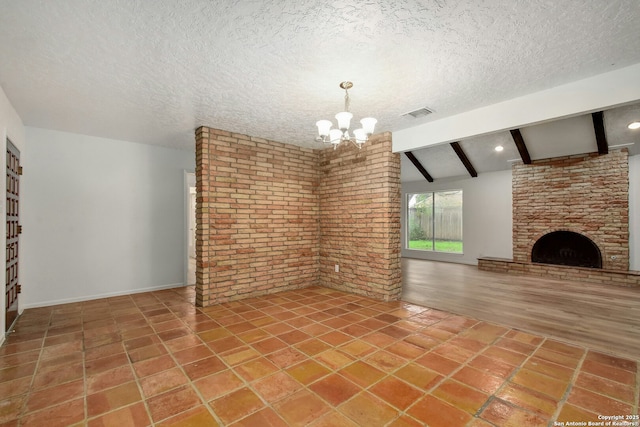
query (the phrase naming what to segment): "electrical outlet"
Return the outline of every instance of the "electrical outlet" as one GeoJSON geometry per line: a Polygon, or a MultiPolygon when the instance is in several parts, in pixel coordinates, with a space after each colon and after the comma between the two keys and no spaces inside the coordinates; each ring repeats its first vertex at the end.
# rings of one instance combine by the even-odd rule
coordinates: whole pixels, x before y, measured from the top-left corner
{"type": "Polygon", "coordinates": [[[334,270],[336,271],[334,272],[339,272],[339,264],[335,264],[334,270]]]}

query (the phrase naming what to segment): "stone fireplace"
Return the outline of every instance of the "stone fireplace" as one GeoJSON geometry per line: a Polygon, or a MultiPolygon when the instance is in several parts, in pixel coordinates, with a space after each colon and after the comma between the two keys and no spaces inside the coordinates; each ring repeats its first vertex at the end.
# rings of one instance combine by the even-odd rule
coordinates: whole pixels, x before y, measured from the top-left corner
{"type": "Polygon", "coordinates": [[[484,270],[539,275],[547,277],[629,286],[640,286],[640,273],[629,271],[629,214],[628,197],[629,179],[628,150],[622,149],[603,155],[595,153],[535,161],[528,165],[519,163],[512,166],[513,230],[513,260],[489,258],[479,259],[479,268],[484,270]]]}

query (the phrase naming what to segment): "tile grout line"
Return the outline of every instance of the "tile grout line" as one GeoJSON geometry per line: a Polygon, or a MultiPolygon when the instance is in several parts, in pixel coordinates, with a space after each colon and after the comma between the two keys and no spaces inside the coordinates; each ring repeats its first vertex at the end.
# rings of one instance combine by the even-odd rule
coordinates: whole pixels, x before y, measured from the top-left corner
{"type": "MultiPolygon", "coordinates": [[[[40,350],[33,373],[31,375],[31,380],[29,386],[25,395],[25,400],[23,403],[18,419],[18,426],[21,426],[22,424],[23,417],[28,414],[27,409],[29,398],[33,393],[33,389],[37,374],[41,364],[42,358],[44,351],[46,338],[48,335],[49,329],[51,325],[54,309],[49,314],[49,320],[47,324],[45,332],[42,337],[42,342],[40,348],[40,350]]],[[[14,324],[14,331],[17,326],[18,325],[14,324]]]]}
{"type": "MultiPolygon", "coordinates": [[[[394,353],[392,354],[406,361],[397,368],[389,372],[378,368],[377,366],[372,365],[373,368],[381,371],[384,375],[378,380],[365,387],[356,384],[360,389],[360,391],[338,405],[334,408],[336,410],[345,405],[362,393],[365,392],[369,393],[377,399],[381,399],[380,397],[370,391],[372,387],[389,377],[394,377],[406,384],[410,385],[401,378],[397,378],[392,374],[414,362],[418,356],[408,359],[407,359],[394,353]]],[[[377,349],[371,353],[373,354],[379,351],[386,351],[386,349],[401,341],[404,342],[404,338],[397,338],[379,331],[380,330],[393,325],[398,322],[405,320],[411,317],[403,318],[397,316],[393,316],[398,318],[398,320],[376,329],[370,330],[364,335],[368,335],[374,333],[381,333],[395,339],[395,342],[389,344],[383,348],[365,341],[369,345],[377,349]]],[[[354,364],[359,361],[371,365],[365,361],[364,356],[354,356],[349,353],[348,354],[356,359],[347,364],[340,367],[340,371],[354,364]]],[[[394,419],[390,420],[388,424],[392,423],[403,416],[407,416],[413,418],[408,414],[406,414],[406,409],[401,411],[398,407],[397,415],[394,419]]],[[[358,340],[363,341],[361,338],[363,336],[359,336],[340,344],[340,348],[358,340]]],[[[336,370],[331,369],[335,374],[340,376],[348,381],[354,383],[350,379],[346,378],[336,370]]],[[[378,316],[382,314],[389,314],[389,311],[383,311],[371,308],[367,309],[378,311],[378,316]]],[[[391,407],[396,411],[395,406],[386,401],[383,402],[391,407]]],[[[333,346],[334,350],[343,352],[337,346],[333,346]]],[[[321,378],[311,383],[313,384],[321,380],[321,378]]],[[[375,318],[375,316],[369,316],[368,319],[375,318]]],[[[412,383],[410,386],[417,389],[412,383]]],[[[336,331],[341,331],[338,329],[333,329],[336,331]]],[[[419,329],[423,330],[426,326],[419,329]]],[[[395,326],[402,329],[404,329],[399,326],[395,326]]],[[[327,402],[332,406],[331,403],[327,402]]],[[[367,307],[362,307],[366,309],[367,307]]],[[[326,378],[327,376],[322,377],[326,378]]]]}
{"type": "MultiPolygon", "coordinates": [[[[204,397],[194,382],[198,380],[192,380],[185,370],[183,363],[181,363],[176,359],[173,351],[169,349],[165,341],[161,339],[163,345],[172,359],[180,369],[187,379],[187,383],[196,394],[204,406],[218,424],[224,426],[225,424],[215,412],[208,401],[204,397]]],[[[209,347],[208,343],[202,340],[198,335],[189,325],[185,323],[174,313],[175,316],[193,333],[199,338],[203,345],[207,348],[225,365],[227,370],[231,370],[230,366],[223,358],[219,357],[220,354],[209,347]]],[[[194,305],[194,309],[207,317],[218,325],[226,330],[226,328],[206,313],[200,310],[201,308],[194,305]]],[[[161,423],[171,418],[192,410],[193,408],[186,409],[187,410],[171,415],[164,419],[157,422],[157,423],[161,423]]],[[[175,387],[173,388],[162,392],[161,394],[174,390],[179,387],[175,387]]],[[[190,363],[195,363],[206,358],[191,361],[190,363]]],[[[173,311],[167,306],[167,307],[173,314],[173,311]]],[[[217,372],[210,375],[215,375],[220,372],[217,372]]],[[[162,303],[166,306],[166,303],[162,303]]],[[[154,420],[154,426],[156,423],[154,420]]]]}
{"type": "MultiPolygon", "coordinates": [[[[396,419],[406,416],[411,417],[411,419],[416,419],[409,414],[408,415],[408,410],[416,405],[428,395],[429,395],[439,386],[443,383],[455,373],[462,369],[462,365],[447,375],[444,375],[434,370],[430,369],[443,377],[440,381],[437,382],[428,389],[419,389],[422,393],[421,399],[417,399],[403,410],[399,412],[399,415],[396,419]]],[[[422,349],[426,352],[408,361],[403,367],[415,362],[419,357],[434,351],[432,350],[450,341],[460,333],[458,333],[445,340],[440,342],[435,346],[428,349],[422,349]]],[[[421,328],[420,331],[423,331],[428,328],[432,327],[453,316],[448,316],[421,328]]],[[[413,387],[416,386],[413,384],[408,384],[402,377],[397,379],[413,387]]],[[[438,309],[427,308],[427,310],[433,310],[440,311],[438,309]]],[[[396,372],[402,368],[398,368],[392,372],[396,372]]],[[[441,400],[438,397],[434,396],[434,398],[441,400]]],[[[391,376],[394,374],[388,374],[391,376]]],[[[459,315],[453,314],[455,316],[459,315]]],[[[479,322],[475,324],[481,323],[479,322]]],[[[460,362],[454,361],[458,363],[460,362]]],[[[390,422],[396,421],[394,420],[390,422]]]]}
{"type": "MultiPolygon", "coordinates": [[[[134,367],[134,363],[131,359],[125,345],[125,339],[122,340],[122,345],[125,352],[135,381],[142,399],[143,404],[150,421],[150,426],[155,426],[155,422],[152,415],[148,402],[149,398],[145,394],[142,385],[140,381],[141,379],[137,373],[134,367]]],[[[132,302],[140,312],[143,317],[144,317],[145,321],[153,331],[157,337],[157,332],[149,322],[149,318],[141,311],[139,306],[133,298],[130,298],[132,302]]],[[[166,308],[166,304],[162,303],[166,308]]],[[[134,403],[130,405],[134,405],[134,403]]]]}
{"type": "MultiPolygon", "coordinates": [[[[495,399],[499,399],[496,395],[516,374],[521,368],[532,356],[535,352],[541,345],[544,341],[543,339],[536,347],[520,364],[521,365],[516,366],[512,373],[504,379],[501,386],[492,393],[491,393],[487,399],[481,407],[473,414],[473,418],[469,423],[473,422],[473,419],[480,419],[486,421],[480,417],[483,412],[495,399]]],[[[489,345],[494,345],[500,338],[504,338],[506,334],[517,329],[509,327],[504,327],[508,330],[500,336],[495,338],[492,343],[485,346],[485,350],[489,345]]],[[[465,366],[472,368],[472,366],[468,366],[469,361],[465,362],[465,366]]],[[[478,351],[475,356],[481,355],[478,351]]],[[[487,323],[494,324],[491,322],[485,322],[487,323]]]]}
{"type": "Polygon", "coordinates": [[[557,419],[564,408],[571,393],[573,389],[575,382],[580,374],[583,364],[586,359],[589,349],[584,347],[580,347],[583,349],[583,354],[578,363],[566,389],[562,397],[558,403],[558,406],[555,411],[549,422],[549,427],[553,427],[553,422],[557,421],[557,419]]]}
{"type": "MultiPolygon", "coordinates": [[[[497,399],[504,402],[513,407],[521,409],[533,414],[537,414],[535,412],[517,405],[513,403],[500,398],[496,396],[502,389],[510,384],[511,379],[513,379],[520,371],[528,361],[532,359],[537,351],[541,349],[543,345],[547,340],[546,336],[525,359],[505,380],[492,396],[492,400],[497,399]]],[[[556,410],[562,406],[558,402],[556,410]]],[[[550,423],[553,417],[551,415],[549,423],[550,423]]]]}
{"type": "MultiPolygon", "coordinates": [[[[228,370],[241,380],[246,388],[256,395],[264,404],[263,408],[259,409],[258,411],[252,412],[236,420],[232,421],[232,423],[236,423],[258,412],[264,408],[268,408],[272,410],[277,414],[277,413],[272,406],[242,375],[237,375],[236,371],[233,366],[229,364],[222,356],[222,354],[227,352],[219,353],[209,347],[208,343],[203,343],[224,363],[228,370]]],[[[215,419],[219,422],[221,426],[225,425],[212,408],[210,402],[206,402],[206,405],[213,414],[215,419]]],[[[236,336],[238,335],[228,330],[226,326],[231,326],[237,323],[230,324],[225,326],[221,324],[214,319],[207,315],[212,320],[220,325],[224,329],[233,335],[230,336],[236,336]]],[[[241,389],[239,386],[238,388],[234,389],[225,395],[219,396],[212,400],[216,400],[229,394],[237,391],[241,389]]],[[[257,310],[264,314],[267,317],[274,317],[267,314],[259,308],[257,309],[252,307],[253,310],[257,310]]],[[[250,322],[240,314],[236,313],[231,310],[235,315],[239,315],[243,319],[242,322],[246,321],[250,322]]],[[[245,345],[253,349],[251,345],[238,338],[245,345]]],[[[261,355],[255,359],[258,359],[265,355],[258,351],[261,355]]],[[[194,387],[199,395],[200,393],[196,386],[194,387]]],[[[231,349],[227,351],[231,352],[235,349],[231,349]]],[[[281,420],[282,418],[278,413],[278,416],[281,420]]],[[[258,327],[255,329],[263,329],[258,327]]],[[[238,366],[242,364],[241,362],[238,366]]]]}
{"type": "MultiPolygon", "coordinates": [[[[122,409],[135,406],[138,402],[133,402],[123,406],[108,410],[94,416],[90,416],[88,410],[88,377],[86,371],[86,353],[88,349],[85,346],[85,339],[84,335],[86,322],[85,321],[85,310],[83,306],[81,313],[83,339],[82,337],[83,368],[85,388],[84,398],[85,402],[85,414],[84,423],[87,423],[91,420],[95,420],[118,411],[122,409]]],[[[135,382],[141,397],[141,400],[146,410],[150,420],[152,420],[148,408],[147,403],[138,380],[137,376],[133,367],[133,363],[128,354],[121,335],[121,326],[112,315],[112,318],[120,340],[118,342],[120,343],[127,360],[127,365],[132,372],[133,382],[135,382]]],[[[145,319],[146,322],[146,316],[141,312],[139,307],[129,294],[127,297],[145,319]]],[[[111,390],[123,384],[118,384],[101,390],[95,393],[101,393],[107,390],[111,390]]],[[[126,365],[121,366],[106,370],[106,372],[126,365]]],[[[95,359],[99,360],[100,358],[95,359]]]]}
{"type": "MultiPolygon", "coordinates": [[[[286,325],[292,329],[282,334],[294,331],[301,331],[308,335],[306,339],[302,341],[290,344],[285,341],[286,349],[290,349],[298,351],[305,355],[305,360],[310,360],[315,362],[328,369],[328,373],[317,379],[306,384],[299,383],[302,387],[298,390],[305,390],[325,402],[327,402],[330,409],[344,416],[347,416],[338,409],[358,395],[365,391],[373,396],[377,396],[371,390],[374,386],[382,381],[386,378],[393,377],[404,383],[421,391],[423,395],[417,399],[403,411],[398,409],[392,404],[383,398],[378,398],[395,410],[398,414],[394,420],[389,421],[390,423],[399,418],[405,415],[409,417],[412,416],[405,413],[426,395],[431,393],[445,382],[452,379],[458,381],[452,377],[466,367],[470,367],[469,362],[493,345],[502,349],[520,354],[521,351],[513,350],[505,345],[504,347],[498,344],[499,340],[507,338],[506,335],[513,331],[522,331],[518,329],[488,321],[484,321],[461,315],[456,315],[450,312],[448,317],[437,321],[433,323],[423,325],[419,328],[414,330],[405,329],[410,334],[399,339],[397,336],[388,335],[394,341],[382,347],[378,343],[377,345],[362,338],[375,333],[385,334],[379,331],[391,325],[404,329],[396,324],[402,322],[410,322],[415,315],[407,317],[399,317],[392,323],[372,329],[364,327],[368,331],[360,335],[354,336],[341,330],[347,326],[343,326],[339,330],[328,326],[321,322],[330,320],[332,318],[326,318],[319,321],[310,319],[311,323],[304,324],[295,322],[296,319],[302,319],[316,313],[320,313],[327,308],[315,308],[312,313],[295,311],[298,307],[289,306],[288,309],[282,306],[297,302],[302,300],[302,298],[286,298],[286,301],[279,301],[272,304],[268,307],[273,307],[277,306],[282,310],[275,314],[289,312],[295,315],[284,319],[277,318],[263,312],[264,306],[260,308],[254,306],[250,304],[245,304],[252,309],[245,312],[250,312],[259,311],[266,317],[270,317],[275,320],[273,324],[281,324],[286,325]],[[428,389],[423,389],[408,383],[401,378],[395,376],[394,374],[404,367],[416,361],[419,358],[426,354],[432,353],[437,354],[448,359],[448,356],[436,353],[438,347],[448,343],[452,345],[457,345],[450,342],[457,337],[461,337],[461,334],[471,330],[476,326],[483,323],[503,327],[507,330],[499,336],[495,336],[491,342],[479,341],[483,343],[484,347],[474,353],[462,363],[450,358],[451,362],[455,362],[457,366],[445,376],[436,371],[437,375],[442,375],[443,378],[428,389]],[[378,352],[385,351],[389,353],[388,349],[399,343],[406,342],[407,337],[420,333],[443,322],[453,316],[465,317],[477,321],[473,326],[467,327],[454,333],[450,332],[452,335],[443,341],[433,337],[438,342],[435,346],[428,348],[420,347],[415,344],[409,343],[421,349],[422,353],[410,358],[394,353],[392,354],[405,361],[390,371],[380,368],[368,359],[378,352]],[[348,399],[336,406],[331,405],[330,402],[325,401],[320,395],[314,392],[308,387],[334,374],[338,374],[338,371],[358,361],[361,361],[372,366],[384,374],[382,378],[364,387],[359,387],[359,391],[348,399]],[[331,349],[343,353],[354,359],[347,364],[334,369],[321,360],[316,357],[320,354],[331,349]],[[339,349],[339,348],[361,340],[373,349],[369,352],[358,353],[356,357],[339,349]],[[296,347],[312,340],[317,340],[329,346],[325,350],[315,353],[308,353],[296,347]],[[335,345],[321,340],[319,336],[332,332],[339,332],[349,336],[350,340],[335,345]],[[317,335],[314,332],[307,332],[307,326],[319,325],[330,329],[317,335]]],[[[164,320],[153,323],[149,320],[153,319],[144,314],[137,303],[133,300],[133,304],[153,332],[144,336],[154,336],[160,338],[158,343],[162,342],[162,346],[171,359],[184,375],[190,388],[194,390],[200,401],[207,409],[217,422],[219,419],[213,410],[213,408],[209,403],[205,401],[199,389],[195,386],[194,382],[204,377],[193,380],[187,375],[183,364],[178,362],[173,352],[169,347],[170,340],[166,341],[157,334],[165,331],[156,331],[157,326],[167,322],[173,322],[175,319],[180,320],[180,326],[175,328],[171,327],[165,330],[170,331],[174,329],[178,329],[183,327],[196,336],[199,335],[182,316],[178,307],[182,304],[173,305],[166,297],[158,297],[156,293],[154,297],[157,304],[160,305],[171,313],[173,317],[168,320],[164,320]]],[[[475,414],[471,414],[473,419],[477,418],[488,405],[493,401],[495,394],[500,392],[524,367],[535,355],[547,342],[557,342],[565,344],[564,340],[558,340],[554,337],[548,337],[543,335],[533,334],[543,338],[515,368],[505,379],[501,378],[501,385],[494,393],[490,394],[484,405],[477,410],[475,414]]],[[[24,422],[22,418],[26,414],[28,399],[32,394],[34,385],[36,380],[36,373],[45,361],[41,359],[45,353],[47,337],[52,333],[52,324],[54,316],[54,311],[50,311],[48,314],[49,321],[43,336],[42,335],[38,353],[38,358],[35,362],[35,366],[29,382],[29,386],[26,392],[24,393],[25,399],[17,422],[21,424],[24,422]]],[[[234,311],[231,306],[223,308],[228,312],[228,316],[237,316],[242,319],[235,322],[230,323],[225,326],[220,324],[207,313],[200,311],[200,308],[193,306],[197,312],[205,316],[210,320],[238,339],[242,342],[241,346],[256,351],[254,344],[263,340],[274,338],[278,339],[279,336],[275,335],[266,331],[267,335],[261,339],[248,342],[240,338],[241,332],[235,333],[227,328],[243,322],[253,323],[251,322],[257,318],[253,317],[250,320],[242,316],[245,311],[239,312],[234,311]]],[[[566,343],[566,345],[580,348],[583,353],[574,369],[573,373],[562,396],[558,401],[556,409],[554,413],[550,418],[549,425],[557,418],[564,407],[572,390],[576,385],[575,383],[582,371],[583,366],[589,353],[590,348],[577,345],[573,343],[566,343]]],[[[238,373],[237,375],[243,384],[233,391],[245,387],[250,390],[263,402],[263,407],[257,410],[244,415],[240,418],[232,421],[234,423],[238,422],[247,418],[266,408],[274,409],[273,405],[266,400],[253,386],[262,379],[280,372],[286,373],[286,369],[290,367],[280,368],[276,365],[277,370],[267,375],[252,380],[253,376],[246,377],[238,373]]],[[[85,316],[90,313],[88,306],[82,306],[81,312],[82,352],[83,374],[82,372],[84,394],[83,395],[84,422],[89,421],[88,404],[88,383],[87,370],[86,366],[87,362],[87,350],[85,347],[84,336],[86,323],[85,316]]],[[[126,353],[129,367],[133,372],[134,377],[138,390],[142,397],[142,401],[151,422],[154,426],[167,420],[185,413],[195,408],[190,408],[176,414],[172,414],[163,420],[155,422],[151,416],[148,400],[143,393],[142,386],[141,377],[139,378],[133,367],[133,362],[126,353]]],[[[273,351],[267,355],[257,350],[257,356],[243,361],[233,366],[221,357],[221,354],[225,354],[228,352],[218,353],[212,350],[208,343],[199,338],[199,341],[217,357],[219,358],[228,371],[236,374],[236,369],[244,364],[254,360],[265,358],[269,360],[267,356],[276,353],[281,350],[273,351]]],[[[361,309],[356,310],[351,308],[347,309],[347,313],[332,316],[338,318],[344,316],[350,312],[354,312],[360,310],[369,310],[374,311],[379,314],[384,313],[388,314],[398,309],[378,304],[367,306],[363,305],[361,309]]],[[[636,362],[635,379],[634,401],[631,406],[631,410],[637,413],[640,396],[640,377],[637,367],[637,359],[632,360],[636,362]]],[[[91,418],[92,420],[128,407],[134,406],[137,402],[115,408],[91,418]]],[[[601,394],[600,390],[592,390],[592,388],[587,388],[587,390],[599,395],[628,404],[628,402],[621,400],[617,397],[601,394]]],[[[367,314],[355,313],[364,318],[358,322],[354,321],[350,324],[357,324],[363,321],[374,318],[375,314],[367,314]]],[[[114,322],[115,327],[117,327],[118,335],[122,334],[122,323],[114,322]]],[[[345,300],[339,303],[340,307],[347,304],[354,304],[354,300],[345,300]]],[[[528,409],[506,402],[511,406],[530,412],[528,409]]],[[[124,346],[124,340],[120,338],[121,345],[124,351],[128,352],[124,346]]],[[[602,377],[601,374],[592,374],[597,377],[608,380],[608,377],[602,377]]],[[[549,351],[560,354],[565,354],[552,348],[549,351]]],[[[181,386],[177,386],[162,392],[162,393],[179,388],[181,386]]],[[[256,330],[263,330],[262,327],[254,325],[256,330]]],[[[550,361],[551,364],[567,367],[552,361],[550,361]]],[[[281,398],[278,402],[288,398],[290,394],[281,398]]],[[[556,378],[545,373],[540,374],[552,378],[556,378]]],[[[466,386],[470,387],[476,391],[475,387],[462,383],[466,386]]],[[[34,412],[39,412],[45,410],[45,408],[41,408],[34,412]]],[[[427,310],[433,310],[438,311],[440,310],[423,307],[427,310]]],[[[228,393],[223,393],[219,398],[228,395],[228,393]]],[[[275,411],[279,418],[282,418],[279,412],[275,411]]],[[[334,302],[338,302],[338,297],[334,297],[334,302]]],[[[469,351],[474,351],[464,347],[458,346],[469,351]]],[[[51,335],[54,340],[58,335],[51,335]]],[[[448,404],[459,409],[455,404],[448,404]]],[[[329,413],[324,411],[322,417],[329,413]]],[[[229,349],[229,353],[234,351],[234,349],[229,349]]],[[[184,299],[185,302],[189,303],[188,299],[184,299]]],[[[56,406],[60,404],[65,402],[58,402],[56,406]]],[[[143,309],[148,304],[143,304],[143,309]]],[[[57,327],[54,332],[59,332],[57,327]]],[[[158,392],[155,396],[162,394],[158,392]]],[[[601,352],[603,355],[608,353],[601,352]]],[[[54,386],[44,388],[53,388],[54,386]]],[[[65,400],[66,403],[71,400],[65,400]]],[[[598,349],[593,351],[599,352],[598,349]]],[[[165,328],[170,326],[168,324],[165,328]]],[[[616,380],[609,380],[616,382],[616,380]]],[[[63,383],[65,385],[68,381],[63,383]]],[[[539,392],[545,395],[545,393],[539,392]]],[[[290,366],[298,365],[296,364],[290,366]]]]}
{"type": "MultiPolygon", "coordinates": [[[[326,378],[332,374],[339,375],[344,378],[344,376],[338,372],[338,370],[326,365],[322,361],[318,361],[321,365],[329,369],[329,373],[307,384],[301,384],[302,388],[311,394],[317,397],[317,393],[310,389],[309,390],[309,386],[318,382],[326,378]]],[[[327,402],[329,406],[336,410],[354,398],[358,395],[365,391],[369,393],[368,389],[382,380],[392,374],[385,373],[386,375],[376,382],[372,384],[365,388],[355,384],[362,390],[355,395],[334,407],[331,403],[326,401],[325,399],[320,396],[318,396],[323,402],[327,402]]],[[[293,348],[298,351],[294,344],[299,344],[310,340],[311,339],[317,339],[331,346],[331,348],[337,351],[343,352],[336,346],[332,344],[324,342],[318,337],[314,336],[310,336],[310,338],[299,343],[291,344],[287,344],[288,348],[293,348]]],[[[353,338],[338,345],[341,347],[356,341],[361,340],[360,337],[350,336],[353,338]]],[[[287,320],[291,320],[300,317],[306,317],[306,315],[300,315],[281,321],[293,327],[293,328],[297,330],[302,330],[299,328],[294,326],[287,322],[287,320]]],[[[340,367],[342,369],[352,365],[358,361],[365,361],[358,356],[352,362],[340,367]]],[[[306,355],[309,360],[316,361],[315,355],[308,355],[307,353],[301,352],[306,355]]],[[[373,330],[369,330],[367,334],[374,333],[387,326],[380,326],[382,327],[373,330]]],[[[401,366],[404,366],[412,362],[410,361],[416,359],[413,358],[401,366]]],[[[348,304],[352,303],[357,305],[357,302],[346,302],[340,305],[348,304]]],[[[384,350],[384,349],[374,345],[378,350],[384,350]]],[[[331,328],[335,331],[340,332],[340,329],[331,328]]],[[[293,367],[304,362],[300,362],[300,363],[289,366],[293,367]]],[[[272,405],[267,402],[268,406],[273,409],[272,405]]],[[[315,312],[320,312],[324,310],[319,309],[315,312]]],[[[327,326],[322,323],[313,321],[316,323],[321,324],[327,326]]],[[[366,307],[361,306],[361,309],[366,309],[366,307]]],[[[280,371],[284,371],[286,373],[285,369],[280,369],[280,371]]],[[[340,316],[334,315],[334,319],[335,318],[340,316]]],[[[379,310],[374,310],[382,314],[379,310]]],[[[345,380],[352,382],[351,380],[347,379],[345,380]]],[[[284,397],[280,400],[283,400],[287,397],[284,397]]],[[[276,338],[279,336],[272,336],[276,338]]],[[[402,340],[398,339],[396,342],[402,340]]],[[[330,320],[329,318],[324,320],[330,320]]],[[[355,356],[348,354],[353,357],[355,356]]],[[[346,334],[342,332],[340,333],[346,334]]],[[[250,416],[250,414],[246,416],[250,416]]]]}

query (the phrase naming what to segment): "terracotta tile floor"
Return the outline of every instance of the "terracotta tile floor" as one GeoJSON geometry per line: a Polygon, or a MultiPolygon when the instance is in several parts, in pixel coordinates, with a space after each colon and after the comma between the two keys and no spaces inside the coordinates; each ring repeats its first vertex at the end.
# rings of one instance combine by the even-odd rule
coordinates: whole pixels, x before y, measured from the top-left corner
{"type": "Polygon", "coordinates": [[[0,350],[0,426],[220,426],[448,426],[550,426],[569,421],[598,421],[598,415],[638,415],[639,395],[638,360],[624,359],[497,325],[401,302],[386,303],[321,288],[311,288],[200,309],[193,307],[192,287],[27,310],[0,350]]]}

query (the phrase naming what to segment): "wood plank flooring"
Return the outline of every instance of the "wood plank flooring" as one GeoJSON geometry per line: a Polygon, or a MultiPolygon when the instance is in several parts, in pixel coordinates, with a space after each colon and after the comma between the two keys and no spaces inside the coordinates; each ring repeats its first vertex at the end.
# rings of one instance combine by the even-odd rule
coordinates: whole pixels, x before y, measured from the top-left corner
{"type": "Polygon", "coordinates": [[[477,318],[600,350],[612,354],[636,357],[640,354],[640,289],[562,281],[481,271],[475,266],[403,258],[403,300],[434,308],[477,318]]]}

